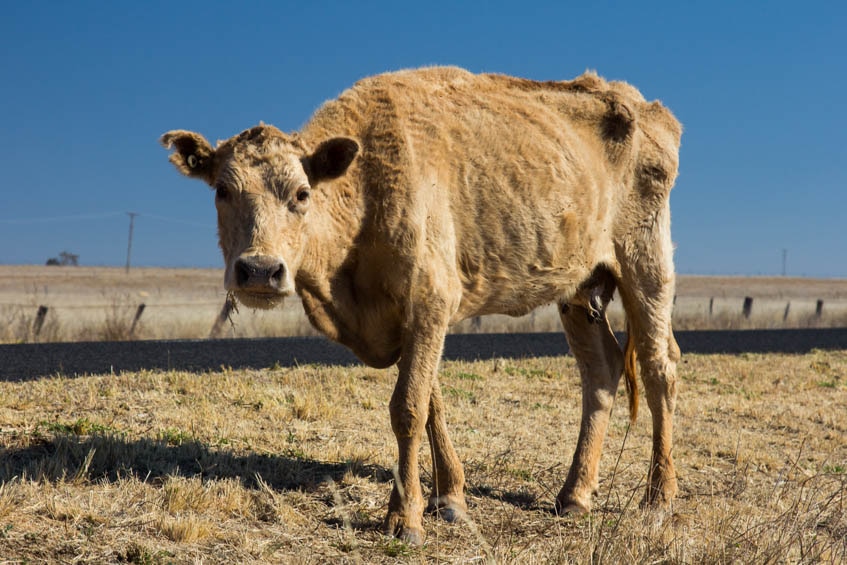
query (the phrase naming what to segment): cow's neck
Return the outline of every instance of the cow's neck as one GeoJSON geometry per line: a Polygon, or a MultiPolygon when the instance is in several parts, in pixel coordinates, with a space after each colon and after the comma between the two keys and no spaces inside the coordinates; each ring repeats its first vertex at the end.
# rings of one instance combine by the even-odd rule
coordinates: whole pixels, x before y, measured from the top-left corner
{"type": "MultiPolygon", "coordinates": [[[[308,242],[297,277],[297,286],[316,301],[327,304],[337,301],[339,292],[343,292],[343,288],[339,288],[339,279],[343,277],[345,267],[352,259],[351,255],[357,230],[356,226],[360,225],[362,212],[358,197],[354,193],[346,180],[340,179],[334,182],[323,184],[314,190],[312,208],[309,212],[312,216],[308,221],[311,230],[308,236],[308,242]]],[[[325,329],[322,324],[315,324],[333,339],[333,330],[325,329]]],[[[304,304],[309,312],[308,298],[304,298],[304,304]]]]}
{"type": "MultiPolygon", "coordinates": [[[[369,365],[383,367],[396,363],[398,352],[391,340],[385,340],[382,332],[374,333],[374,327],[382,326],[367,318],[373,314],[371,305],[363,304],[356,290],[354,280],[358,265],[357,242],[365,217],[365,198],[363,185],[360,178],[361,154],[341,178],[320,185],[313,190],[313,218],[308,222],[313,228],[301,268],[297,275],[296,285],[310,323],[329,338],[350,347],[357,356],[369,365]]],[[[326,103],[301,131],[300,136],[306,146],[313,150],[321,143],[333,137],[346,135],[357,139],[358,122],[364,114],[353,99],[326,103]]]]}
{"type": "MultiPolygon", "coordinates": [[[[356,311],[350,306],[356,303],[349,273],[355,268],[354,245],[364,213],[364,204],[355,179],[359,174],[355,162],[344,177],[315,187],[309,222],[311,229],[301,265],[296,276],[297,291],[302,300],[305,311],[312,325],[331,339],[348,346],[368,363],[368,348],[359,335],[356,311]]],[[[304,136],[304,140],[308,146],[315,147],[326,138],[320,131],[310,139],[304,136]]]]}
{"type": "MultiPolygon", "coordinates": [[[[348,259],[364,213],[364,205],[359,183],[353,181],[358,175],[358,167],[355,159],[347,172],[341,178],[321,183],[313,189],[313,206],[309,213],[313,215],[308,222],[312,229],[310,234],[307,255],[304,259],[304,267],[315,281],[326,281],[334,276],[348,259]]],[[[333,122],[314,118],[298,135],[310,152],[321,143],[340,134],[333,128],[333,122]]]]}
{"type": "Polygon", "coordinates": [[[321,206],[321,217],[313,217],[314,224],[328,227],[313,233],[305,257],[296,279],[297,290],[311,324],[328,337],[348,347],[364,362],[375,367],[385,367],[397,362],[398,350],[390,341],[386,342],[383,332],[374,333],[368,322],[368,308],[361,303],[355,287],[354,276],[357,266],[355,239],[358,230],[354,227],[361,225],[361,210],[344,209],[344,215],[338,216],[342,209],[328,202],[325,207],[321,206]]]}

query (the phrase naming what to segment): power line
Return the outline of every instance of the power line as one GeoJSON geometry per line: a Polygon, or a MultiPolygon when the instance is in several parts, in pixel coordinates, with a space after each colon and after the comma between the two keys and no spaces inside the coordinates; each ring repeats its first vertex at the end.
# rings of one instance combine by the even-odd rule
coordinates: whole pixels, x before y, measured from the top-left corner
{"type": "MultiPolygon", "coordinates": [[[[123,216],[125,212],[108,212],[104,213],[86,214],[63,216],[8,219],[0,219],[0,224],[11,224],[20,225],[46,223],[52,223],[82,221],[111,218],[123,216]]],[[[182,219],[144,213],[144,217],[149,219],[199,228],[207,229],[215,224],[194,222],[182,219]]]]}
{"type": "Polygon", "coordinates": [[[105,213],[49,217],[31,218],[5,219],[0,219],[0,224],[23,224],[46,223],[73,221],[82,221],[87,220],[108,218],[122,216],[122,212],[109,212],[105,213]]]}
{"type": "Polygon", "coordinates": [[[145,218],[157,220],[172,223],[201,228],[209,228],[211,224],[203,224],[195,222],[188,221],[176,218],[172,218],[161,216],[148,214],[144,213],[145,218]]]}

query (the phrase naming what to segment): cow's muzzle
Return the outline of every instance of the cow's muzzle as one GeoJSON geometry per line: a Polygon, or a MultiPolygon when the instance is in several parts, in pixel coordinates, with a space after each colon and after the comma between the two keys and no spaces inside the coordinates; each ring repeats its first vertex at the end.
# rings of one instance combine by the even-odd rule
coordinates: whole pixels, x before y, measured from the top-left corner
{"type": "Polygon", "coordinates": [[[269,256],[256,255],[239,257],[234,263],[232,280],[234,284],[232,289],[240,301],[250,306],[261,307],[272,307],[277,302],[294,291],[285,263],[278,258],[269,256]]]}

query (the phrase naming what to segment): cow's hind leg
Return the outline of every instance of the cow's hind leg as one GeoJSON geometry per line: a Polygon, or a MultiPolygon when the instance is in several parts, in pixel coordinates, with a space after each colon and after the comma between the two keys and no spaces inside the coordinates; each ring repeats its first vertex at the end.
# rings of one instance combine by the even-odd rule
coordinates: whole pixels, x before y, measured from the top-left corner
{"type": "Polygon", "coordinates": [[[623,356],[605,314],[605,310],[615,290],[615,281],[607,270],[600,268],[583,286],[571,304],[560,305],[560,314],[571,351],[576,360],[582,382],[582,416],[576,448],[568,475],[564,485],[556,498],[556,511],[560,514],[588,512],[591,508],[591,496],[597,489],[597,478],[602,450],[612,408],[623,368],[623,356]]]}
{"type": "Polygon", "coordinates": [[[426,427],[432,452],[433,466],[433,490],[429,500],[428,511],[437,512],[439,516],[451,522],[461,518],[466,514],[467,508],[464,496],[464,474],[462,466],[447,432],[442,396],[439,384],[436,379],[430,399],[429,416],[426,427]]]}
{"type": "Polygon", "coordinates": [[[621,265],[620,292],[629,323],[629,339],[633,341],[640,364],[646,399],[652,417],[653,431],[653,445],[646,492],[641,504],[667,506],[677,493],[677,479],[672,456],[673,415],[676,397],[676,368],[681,354],[672,332],[671,319],[675,286],[668,210],[666,206],[656,214],[650,229],[643,229],[617,249],[621,265]]]}
{"type": "MultiPolygon", "coordinates": [[[[560,514],[589,512],[591,505],[591,498],[598,486],[598,474],[600,457],[616,392],[623,369],[623,355],[604,314],[604,310],[611,293],[599,304],[589,301],[590,307],[579,305],[560,305],[560,314],[571,351],[577,361],[582,383],[582,416],[579,436],[571,467],[565,482],[556,499],[556,511],[560,514]]],[[[613,292],[615,283],[608,278],[613,292]]]]}

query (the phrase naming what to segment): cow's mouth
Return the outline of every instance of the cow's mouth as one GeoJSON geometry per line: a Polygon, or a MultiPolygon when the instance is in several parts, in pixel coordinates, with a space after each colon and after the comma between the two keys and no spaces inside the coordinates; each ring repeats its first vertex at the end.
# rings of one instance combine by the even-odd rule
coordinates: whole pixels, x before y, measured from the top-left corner
{"type": "Polygon", "coordinates": [[[266,292],[251,290],[236,290],[232,292],[239,303],[249,308],[267,310],[275,308],[283,304],[285,298],[289,293],[280,292],[276,291],[266,292]]]}

